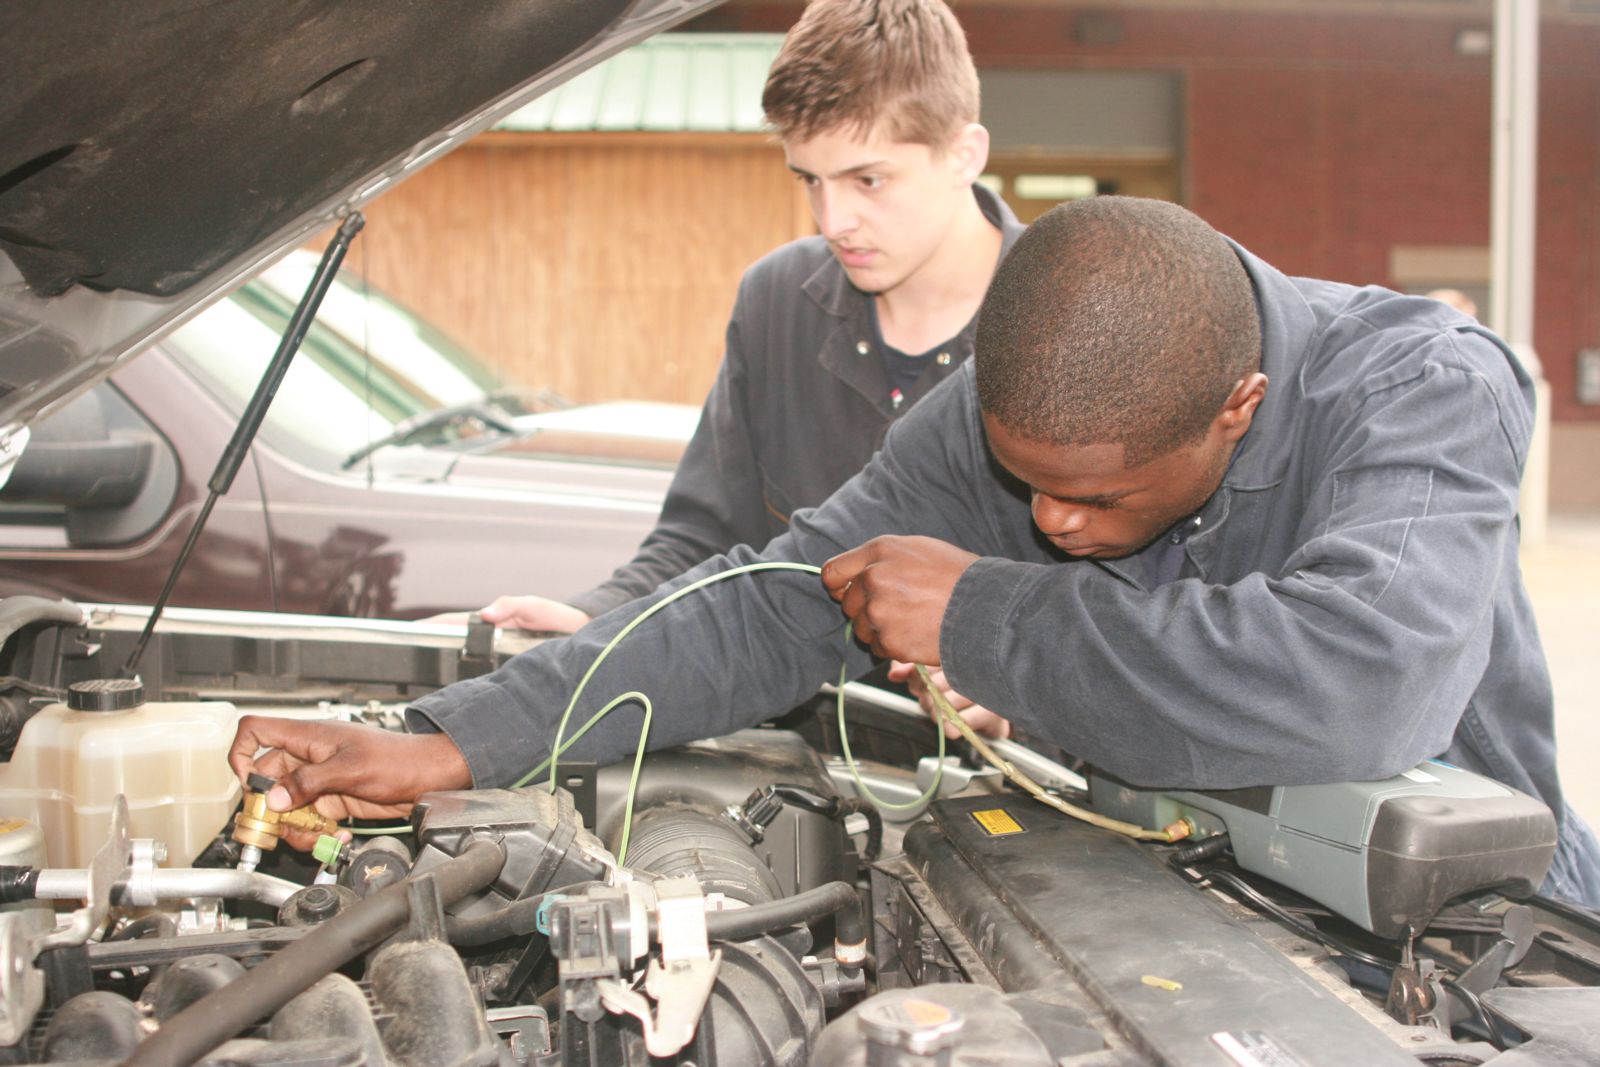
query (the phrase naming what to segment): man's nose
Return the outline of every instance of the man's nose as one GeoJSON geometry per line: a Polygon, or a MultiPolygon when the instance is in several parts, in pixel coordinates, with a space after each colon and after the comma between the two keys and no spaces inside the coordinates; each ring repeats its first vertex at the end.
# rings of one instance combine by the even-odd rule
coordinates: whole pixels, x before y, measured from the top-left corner
{"type": "Polygon", "coordinates": [[[848,197],[821,187],[814,193],[813,208],[816,221],[821,234],[830,241],[834,241],[851,233],[857,228],[859,220],[858,215],[848,197]]]}
{"type": "Polygon", "coordinates": [[[1032,510],[1035,524],[1044,534],[1058,536],[1075,534],[1084,530],[1089,522],[1088,508],[1060,500],[1043,493],[1034,493],[1032,501],[1032,510]]]}

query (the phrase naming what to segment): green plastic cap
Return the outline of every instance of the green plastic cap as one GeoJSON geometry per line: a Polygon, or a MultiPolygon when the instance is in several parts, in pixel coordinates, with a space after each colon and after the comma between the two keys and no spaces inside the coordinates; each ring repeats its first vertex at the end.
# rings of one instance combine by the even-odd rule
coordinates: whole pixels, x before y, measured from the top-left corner
{"type": "Polygon", "coordinates": [[[312,857],[325,866],[330,866],[336,862],[344,846],[343,842],[331,835],[320,835],[314,845],[312,851],[312,857]]]}

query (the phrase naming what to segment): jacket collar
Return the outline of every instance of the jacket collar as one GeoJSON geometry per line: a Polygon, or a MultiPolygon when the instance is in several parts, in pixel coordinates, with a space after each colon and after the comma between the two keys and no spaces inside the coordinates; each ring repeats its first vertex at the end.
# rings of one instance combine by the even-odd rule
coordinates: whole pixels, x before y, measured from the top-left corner
{"type": "MultiPolygon", "coordinates": [[[[864,313],[869,296],[853,286],[841,265],[830,252],[826,260],[804,283],[803,290],[825,313],[842,318],[864,313]]],[[[1002,260],[1024,229],[1008,205],[989,189],[976,183],[971,189],[983,215],[1002,232],[1002,260]]]]}
{"type": "Polygon", "coordinates": [[[1301,389],[1300,378],[1307,353],[1317,333],[1316,316],[1293,280],[1229,239],[1244,266],[1255,293],[1262,337],[1261,371],[1269,378],[1266,394],[1253,417],[1249,431],[1238,446],[1222,484],[1227,488],[1244,491],[1267,488],[1282,481],[1289,461],[1287,443],[1291,439],[1297,399],[1301,389]]]}
{"type": "MultiPolygon", "coordinates": [[[[825,253],[825,261],[802,286],[805,292],[824,314],[835,320],[816,358],[825,370],[850,387],[888,419],[894,419],[901,409],[894,406],[882,360],[871,352],[869,339],[873,336],[872,297],[851,284],[841,265],[831,253],[825,253]]],[[[1006,204],[985,187],[973,185],[973,192],[985,217],[1002,231],[1002,259],[1024,229],[1006,204]]],[[[906,399],[913,402],[956,369],[970,349],[975,326],[969,321],[956,341],[963,358],[929,367],[906,399]]]]}
{"type": "MultiPolygon", "coordinates": [[[[1268,377],[1268,388],[1246,435],[1236,449],[1220,486],[1201,509],[1202,525],[1184,543],[1184,551],[1201,579],[1210,579],[1222,548],[1218,535],[1227,522],[1232,505],[1232,493],[1265,490],[1280,484],[1285,476],[1298,398],[1302,389],[1300,375],[1318,328],[1314,313],[1293,280],[1230,240],[1250,279],[1256,298],[1262,341],[1261,371],[1268,377]]],[[[1093,562],[1142,589],[1149,589],[1150,565],[1141,555],[1126,560],[1093,562]]]]}

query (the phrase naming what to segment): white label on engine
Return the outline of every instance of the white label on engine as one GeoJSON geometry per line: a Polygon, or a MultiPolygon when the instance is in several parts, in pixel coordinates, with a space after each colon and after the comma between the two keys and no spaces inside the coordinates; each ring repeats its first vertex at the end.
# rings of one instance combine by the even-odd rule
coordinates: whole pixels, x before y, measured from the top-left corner
{"type": "Polygon", "coordinates": [[[1218,1032],[1211,1035],[1212,1042],[1240,1067],[1303,1067],[1302,1062],[1284,1049],[1281,1045],[1261,1031],[1241,1031],[1237,1032],[1218,1032]]]}

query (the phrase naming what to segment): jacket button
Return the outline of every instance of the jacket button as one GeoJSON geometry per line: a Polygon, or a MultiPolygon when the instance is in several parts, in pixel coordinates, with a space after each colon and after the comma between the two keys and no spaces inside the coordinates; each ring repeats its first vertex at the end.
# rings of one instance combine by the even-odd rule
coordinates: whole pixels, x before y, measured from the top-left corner
{"type": "Polygon", "coordinates": [[[936,360],[937,364],[941,366],[948,366],[951,362],[952,356],[947,352],[941,352],[937,355],[936,360]]]}
{"type": "Polygon", "coordinates": [[[870,346],[868,342],[864,340],[857,341],[856,350],[860,355],[867,355],[870,351],[870,346]]]}

